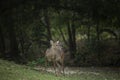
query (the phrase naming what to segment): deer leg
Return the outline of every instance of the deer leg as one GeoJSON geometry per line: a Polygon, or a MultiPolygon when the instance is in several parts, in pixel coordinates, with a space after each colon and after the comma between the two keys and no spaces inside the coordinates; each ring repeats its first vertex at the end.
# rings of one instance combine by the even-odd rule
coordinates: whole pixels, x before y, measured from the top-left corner
{"type": "Polygon", "coordinates": [[[53,59],[53,65],[55,73],[56,75],[56,63],[53,59]]]}
{"type": "Polygon", "coordinates": [[[59,62],[56,62],[58,69],[58,74],[62,73],[61,72],[61,66],[59,62]]]}
{"type": "Polygon", "coordinates": [[[61,67],[61,73],[65,74],[64,71],[64,62],[62,62],[64,61],[60,62],[61,66],[60,69],[61,67]]]}
{"type": "Polygon", "coordinates": [[[64,68],[64,60],[62,63],[62,67],[63,75],[65,75],[64,68]]]}

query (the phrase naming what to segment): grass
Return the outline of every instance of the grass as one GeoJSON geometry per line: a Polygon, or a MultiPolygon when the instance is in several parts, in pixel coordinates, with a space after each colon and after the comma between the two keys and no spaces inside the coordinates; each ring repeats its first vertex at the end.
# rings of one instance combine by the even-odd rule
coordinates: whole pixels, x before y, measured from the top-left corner
{"type": "Polygon", "coordinates": [[[79,74],[69,75],[56,77],[54,74],[50,73],[42,72],[33,70],[30,68],[26,66],[20,65],[18,65],[13,62],[6,61],[4,60],[0,60],[0,80],[120,80],[120,73],[115,71],[110,70],[112,71],[101,70],[96,73],[100,73],[98,74],[93,74],[89,72],[93,72],[89,70],[83,70],[83,73],[79,74]]]}

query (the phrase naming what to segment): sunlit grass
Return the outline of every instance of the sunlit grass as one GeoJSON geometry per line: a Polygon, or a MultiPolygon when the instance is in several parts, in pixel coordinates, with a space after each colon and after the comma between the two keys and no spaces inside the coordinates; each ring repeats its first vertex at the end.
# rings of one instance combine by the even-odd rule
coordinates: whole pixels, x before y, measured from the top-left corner
{"type": "Polygon", "coordinates": [[[45,72],[32,70],[32,69],[26,66],[23,66],[15,64],[15,63],[2,60],[0,60],[0,80],[120,80],[120,74],[115,72],[107,71],[107,72],[105,71],[95,72],[100,74],[93,74],[89,72],[91,71],[82,71],[85,73],[70,75],[56,77],[54,74],[50,73],[47,73],[45,72]]]}

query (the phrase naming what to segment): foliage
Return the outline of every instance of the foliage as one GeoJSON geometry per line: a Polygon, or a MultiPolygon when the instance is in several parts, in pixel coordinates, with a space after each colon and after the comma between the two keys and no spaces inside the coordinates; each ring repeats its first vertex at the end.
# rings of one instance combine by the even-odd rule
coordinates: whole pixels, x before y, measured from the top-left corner
{"type": "Polygon", "coordinates": [[[41,66],[45,66],[45,59],[46,58],[43,57],[39,58],[33,61],[27,63],[28,66],[32,67],[39,66],[37,65],[41,66]]]}
{"type": "Polygon", "coordinates": [[[28,62],[27,65],[31,67],[35,67],[37,64],[37,62],[35,61],[30,61],[32,62],[28,62]]]}
{"type": "Polygon", "coordinates": [[[76,44],[80,45],[80,47],[78,47],[78,53],[76,53],[76,56],[75,61],[78,67],[79,66],[114,66],[114,65],[118,66],[119,65],[119,61],[118,63],[120,56],[118,53],[119,51],[119,45],[117,41],[116,43],[114,39],[112,40],[108,40],[110,39],[106,40],[99,41],[99,43],[92,40],[93,41],[89,42],[86,40],[87,41],[83,40],[79,41],[80,42],[76,44]]]}

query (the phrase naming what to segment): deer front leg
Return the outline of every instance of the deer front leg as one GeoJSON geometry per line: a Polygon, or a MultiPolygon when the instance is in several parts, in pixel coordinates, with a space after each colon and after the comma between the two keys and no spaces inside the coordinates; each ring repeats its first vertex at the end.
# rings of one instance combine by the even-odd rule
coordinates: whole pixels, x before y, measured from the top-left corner
{"type": "Polygon", "coordinates": [[[64,68],[64,60],[62,63],[62,67],[63,75],[65,75],[64,68]]]}
{"type": "Polygon", "coordinates": [[[56,63],[53,59],[53,65],[55,73],[56,75],[56,63]]]}
{"type": "Polygon", "coordinates": [[[61,72],[61,66],[59,62],[56,62],[58,69],[58,76],[61,72]]]}

